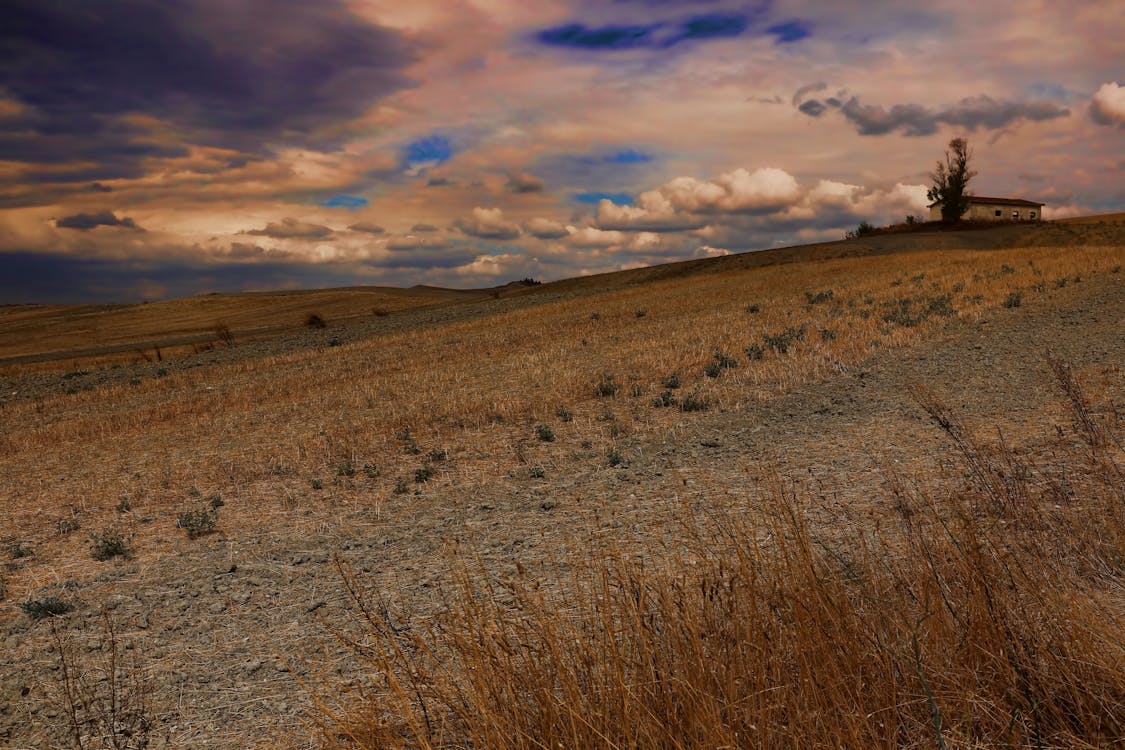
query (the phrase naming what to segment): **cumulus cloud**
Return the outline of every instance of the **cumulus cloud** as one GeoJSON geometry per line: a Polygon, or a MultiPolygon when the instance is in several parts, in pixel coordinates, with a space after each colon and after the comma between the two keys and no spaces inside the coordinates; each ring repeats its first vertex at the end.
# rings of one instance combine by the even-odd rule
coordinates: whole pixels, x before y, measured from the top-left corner
{"type": "Polygon", "coordinates": [[[100,226],[118,227],[135,230],[141,229],[131,218],[125,217],[118,219],[114,212],[106,210],[89,213],[80,213],[64,217],[56,221],[56,227],[84,231],[90,230],[100,226]]]}
{"type": "Polygon", "coordinates": [[[688,213],[680,213],[666,195],[657,190],[642,193],[635,206],[619,205],[603,199],[599,204],[595,222],[600,228],[608,230],[625,230],[659,232],[672,232],[698,228],[706,224],[707,219],[688,213]]]}
{"type": "Polygon", "coordinates": [[[727,249],[719,247],[714,247],[707,245],[702,245],[693,253],[693,257],[700,258],[710,258],[726,256],[731,254],[731,251],[727,249]]]}
{"type": "Polygon", "coordinates": [[[1105,125],[1116,125],[1120,127],[1125,127],[1125,86],[1121,86],[1114,82],[1107,82],[1101,86],[1093,96],[1090,105],[1090,115],[1095,122],[1105,125]]]}
{"type": "Polygon", "coordinates": [[[998,100],[986,95],[967,97],[953,105],[934,110],[916,103],[896,104],[888,108],[878,105],[863,104],[855,95],[846,101],[833,97],[823,99],[803,99],[804,94],[814,89],[803,87],[796,92],[793,100],[798,111],[810,117],[819,117],[829,110],[837,111],[854,126],[860,135],[876,136],[899,132],[907,136],[925,136],[934,134],[942,124],[970,131],[981,129],[993,130],[1003,128],[1023,120],[1034,121],[1045,121],[1070,115],[1070,110],[1047,101],[1031,101],[1021,102],[998,100]]]}
{"type": "MultiPolygon", "coordinates": [[[[658,238],[678,233],[706,240],[711,247],[752,247],[763,232],[798,232],[805,229],[819,230],[849,226],[860,220],[889,221],[924,211],[927,204],[925,185],[898,183],[888,187],[870,188],[838,181],[822,180],[809,187],[802,187],[793,176],[778,168],[763,168],[753,171],[737,169],[711,180],[703,181],[688,177],[678,177],[653,190],[641,192],[634,205],[618,205],[606,200],[600,204],[593,222],[596,233],[571,227],[568,242],[588,246],[630,245],[621,235],[642,233],[658,238]]],[[[678,246],[673,241],[667,248],[678,246]]]]}
{"type": "Polygon", "coordinates": [[[499,240],[504,241],[517,239],[521,234],[520,228],[516,224],[505,219],[501,208],[482,208],[478,207],[473,209],[471,217],[455,220],[455,226],[466,235],[482,239],[499,240]]]}
{"type": "Polygon", "coordinates": [[[322,239],[331,236],[333,232],[329,227],[301,221],[293,218],[285,218],[280,222],[269,222],[265,228],[246,231],[245,234],[260,236],[265,236],[277,239],[322,239]]]}
{"type": "Polygon", "coordinates": [[[527,233],[536,238],[541,239],[559,239],[567,236],[569,233],[565,225],[559,222],[544,218],[537,217],[526,223],[524,228],[527,233]]]}
{"type": "Polygon", "coordinates": [[[543,181],[531,174],[517,172],[509,174],[505,187],[508,191],[514,193],[533,193],[543,191],[544,187],[543,181]]]}
{"type": "Polygon", "coordinates": [[[568,235],[566,240],[569,245],[580,248],[606,248],[623,245],[630,239],[626,233],[619,231],[607,231],[592,227],[582,227],[568,226],[568,235]]]}
{"type": "Polygon", "coordinates": [[[622,206],[606,199],[599,203],[596,223],[601,229],[664,232],[697,229],[706,225],[710,215],[737,213],[769,213],[794,202],[800,195],[798,183],[793,176],[778,168],[766,167],[751,172],[741,167],[711,180],[702,181],[692,177],[677,177],[654,190],[641,193],[633,206],[622,206]]]}

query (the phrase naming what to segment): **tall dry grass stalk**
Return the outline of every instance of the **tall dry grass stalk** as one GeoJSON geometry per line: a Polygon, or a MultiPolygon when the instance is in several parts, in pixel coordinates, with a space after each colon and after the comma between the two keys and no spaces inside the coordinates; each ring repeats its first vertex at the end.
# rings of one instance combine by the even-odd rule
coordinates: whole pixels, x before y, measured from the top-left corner
{"type": "Polygon", "coordinates": [[[992,748],[1105,748],[1125,742],[1125,596],[1125,502],[1120,440],[1098,421],[1067,367],[1052,363],[1083,441],[1047,440],[1029,455],[1002,440],[986,442],[925,393],[917,397],[960,456],[956,475],[926,489],[889,477],[887,492],[897,513],[879,528],[849,531],[815,529],[805,518],[802,501],[779,478],[770,505],[760,515],[682,512],[683,544],[667,550],[631,549],[617,543],[574,559],[571,575],[557,587],[522,576],[500,582],[462,556],[454,560],[455,582],[446,614],[426,625],[404,626],[376,602],[368,602],[354,576],[344,573],[368,628],[355,653],[375,674],[382,689],[325,702],[322,724],[328,748],[992,748]]]}

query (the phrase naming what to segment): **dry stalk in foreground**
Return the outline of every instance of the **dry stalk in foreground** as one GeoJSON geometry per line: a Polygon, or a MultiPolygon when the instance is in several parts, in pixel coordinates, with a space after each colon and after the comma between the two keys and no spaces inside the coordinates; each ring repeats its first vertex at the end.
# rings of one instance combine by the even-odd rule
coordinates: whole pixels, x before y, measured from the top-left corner
{"type": "Polygon", "coordinates": [[[1066,368],[1054,365],[1085,443],[1058,441],[1034,464],[1004,443],[986,444],[932,399],[919,399],[956,447],[967,479],[958,489],[890,487],[899,519],[872,532],[824,536],[805,522],[801,501],[780,482],[761,522],[721,512],[705,518],[684,513],[684,546],[658,564],[620,546],[592,552],[558,591],[525,578],[499,583],[472,564],[454,564],[456,585],[447,614],[426,629],[394,627],[385,612],[367,603],[351,577],[349,587],[370,625],[358,654],[383,684],[377,694],[347,700],[322,720],[326,748],[775,748],[848,747],[860,748],[1109,747],[1125,741],[1125,648],[1121,635],[1125,541],[1120,455],[1066,368]]]}

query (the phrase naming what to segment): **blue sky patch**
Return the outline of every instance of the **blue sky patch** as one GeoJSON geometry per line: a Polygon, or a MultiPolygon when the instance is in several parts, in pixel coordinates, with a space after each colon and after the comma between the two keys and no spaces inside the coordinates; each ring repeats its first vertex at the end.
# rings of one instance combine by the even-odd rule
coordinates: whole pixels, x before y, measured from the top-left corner
{"type": "Polygon", "coordinates": [[[573,195],[573,199],[579,203],[588,204],[598,204],[602,199],[609,200],[618,205],[631,205],[635,202],[632,195],[628,193],[619,193],[595,191],[590,192],[581,192],[573,195]]]}
{"type": "Polygon", "coordinates": [[[812,32],[811,26],[808,22],[800,20],[791,20],[766,28],[767,33],[774,35],[777,43],[781,44],[792,43],[811,36],[812,32]]]}
{"type": "Polygon", "coordinates": [[[680,32],[665,41],[663,46],[670,46],[685,41],[700,39],[711,39],[737,36],[745,32],[749,24],[747,16],[743,14],[718,13],[693,16],[682,23],[680,32]]]}
{"type": "Polygon", "coordinates": [[[536,35],[539,41],[548,45],[597,50],[618,50],[649,46],[652,41],[652,34],[661,24],[633,26],[606,26],[598,28],[589,28],[582,24],[575,23],[543,30],[536,35]]]}
{"type": "Polygon", "coordinates": [[[433,135],[411,142],[406,146],[405,153],[407,162],[412,164],[425,163],[440,163],[449,159],[453,154],[453,148],[448,138],[438,135],[433,135]]]}
{"type": "Polygon", "coordinates": [[[364,197],[342,194],[338,194],[319,204],[324,207],[338,208],[357,209],[368,205],[369,201],[364,197]]]}
{"type": "Polygon", "coordinates": [[[602,161],[606,163],[623,164],[632,164],[647,163],[653,161],[653,155],[634,149],[624,149],[619,151],[611,153],[603,157],[602,161]]]}

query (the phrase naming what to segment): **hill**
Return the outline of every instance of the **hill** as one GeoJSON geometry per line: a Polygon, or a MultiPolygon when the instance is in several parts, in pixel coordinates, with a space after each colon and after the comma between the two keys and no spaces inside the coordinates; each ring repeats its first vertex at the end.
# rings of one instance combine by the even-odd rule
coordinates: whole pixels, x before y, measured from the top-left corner
{"type": "Polygon", "coordinates": [[[0,738],[16,747],[64,744],[75,720],[86,733],[106,732],[95,710],[108,684],[122,686],[122,705],[145,718],[150,747],[241,747],[344,742],[344,729],[373,746],[411,745],[433,720],[455,733],[448,744],[502,746],[499,737],[546,736],[551,703],[525,697],[566,694],[601,735],[572,727],[571,746],[593,746],[623,717],[683,737],[676,714],[716,729],[692,746],[735,742],[721,728],[760,726],[767,744],[912,744],[1023,743],[1039,731],[1056,745],[1097,745],[1123,731],[1108,705],[1123,693],[1120,647],[1107,623],[1120,622],[1123,539],[1119,507],[1122,428],[1125,221],[1111,219],[887,237],[768,251],[502,290],[371,292],[401,305],[376,316],[364,289],[152,304],[112,330],[119,345],[192,334],[221,309],[235,331],[259,329],[283,302],[285,329],[159,360],[9,364],[0,371],[0,494],[8,499],[3,541],[10,552],[0,610],[0,738]],[[491,686],[508,696],[459,715],[456,701],[491,686]],[[694,649],[711,663],[739,666],[716,684],[685,656],[694,649]],[[629,645],[624,663],[593,647],[608,631],[629,645]],[[750,580],[769,583],[745,599],[723,598],[750,580]],[[957,518],[973,518],[979,545],[967,545],[957,518]],[[635,610],[597,608],[624,590],[635,610]],[[74,607],[59,617],[36,618],[36,607],[74,607]],[[1073,368],[1065,378],[1044,359],[1047,352],[1073,368]],[[324,314],[326,329],[303,325],[308,312],[324,314]],[[956,549],[1006,550],[961,560],[956,549]],[[68,703],[67,690],[91,690],[91,698],[68,703]],[[97,680],[116,653],[115,680],[97,680]],[[656,653],[685,655],[683,662],[653,662],[656,653]],[[481,729],[468,714],[497,722],[481,729]]]}

